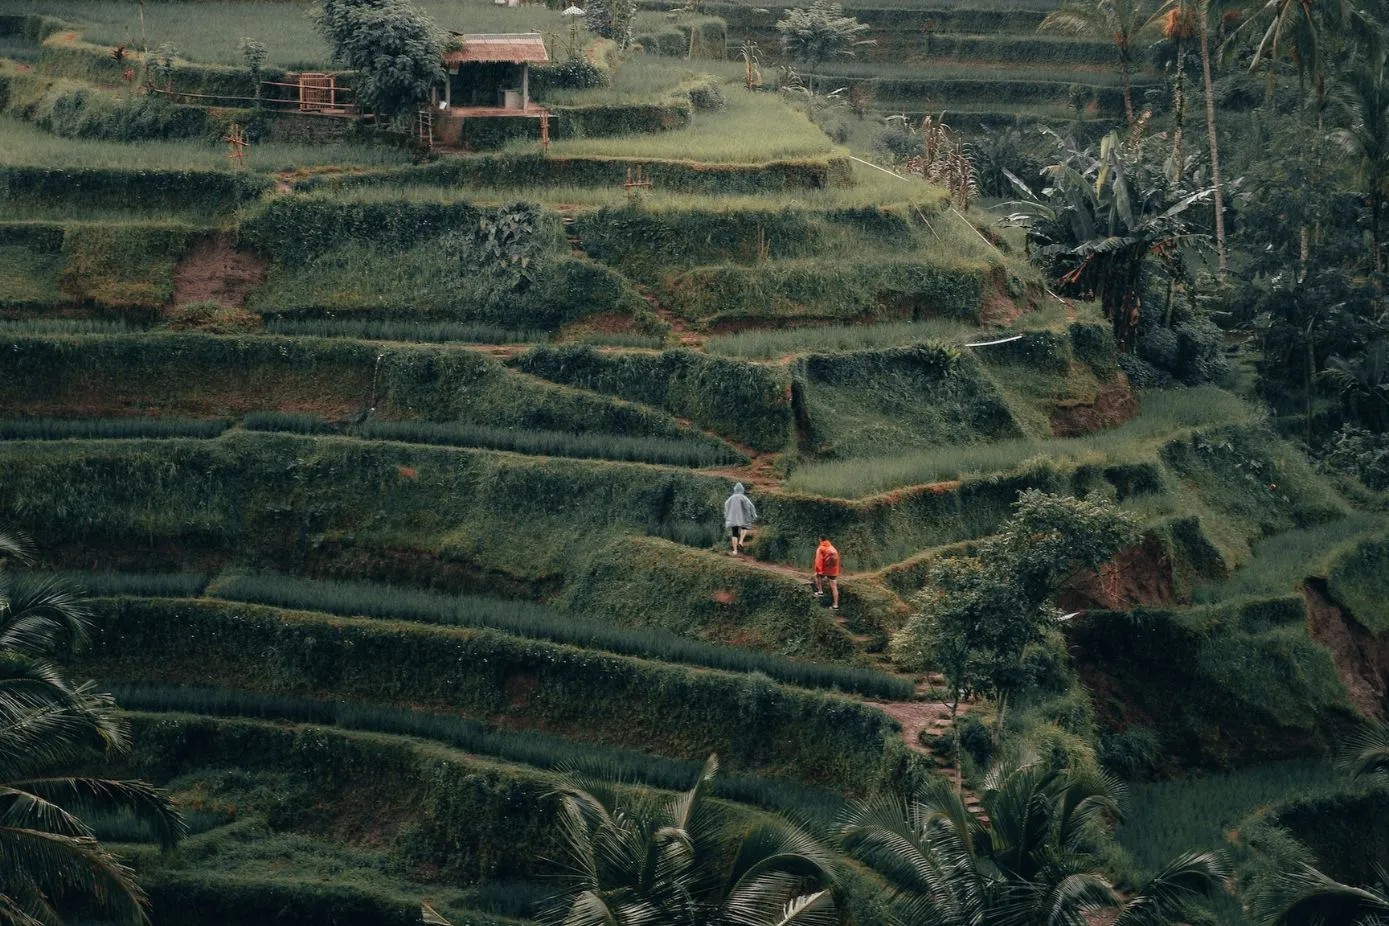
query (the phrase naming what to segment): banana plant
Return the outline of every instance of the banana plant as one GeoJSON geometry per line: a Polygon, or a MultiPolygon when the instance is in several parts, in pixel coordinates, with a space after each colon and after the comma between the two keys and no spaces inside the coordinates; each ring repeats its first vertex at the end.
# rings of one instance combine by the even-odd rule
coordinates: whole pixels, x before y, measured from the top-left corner
{"type": "Polygon", "coordinates": [[[1141,139],[1125,141],[1115,132],[1104,137],[1097,152],[1048,132],[1058,145],[1058,160],[1041,172],[1047,184],[1037,192],[1010,172],[1008,176],[1021,198],[1002,205],[1011,211],[1002,219],[1005,225],[1026,228],[1029,253],[1052,277],[1062,294],[1084,299],[1099,299],[1121,349],[1132,349],[1141,313],[1143,284],[1146,274],[1159,273],[1175,279],[1183,275],[1183,250],[1203,247],[1207,241],[1190,209],[1211,198],[1211,187],[1192,188],[1186,176],[1162,169],[1162,157],[1141,139]]]}

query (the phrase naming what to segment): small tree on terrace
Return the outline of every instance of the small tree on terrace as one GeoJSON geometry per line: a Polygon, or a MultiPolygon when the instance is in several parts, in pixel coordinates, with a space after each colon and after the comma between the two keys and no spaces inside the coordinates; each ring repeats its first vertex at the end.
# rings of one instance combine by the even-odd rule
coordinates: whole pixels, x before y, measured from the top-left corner
{"type": "Polygon", "coordinates": [[[1131,83],[1135,40],[1150,18],[1151,6],[1146,0],[1086,0],[1086,2],[1069,4],[1049,13],[1039,26],[1039,31],[1104,38],[1110,38],[1115,45],[1120,71],[1126,120],[1130,126],[1135,122],[1131,83]]]}
{"type": "MultiPolygon", "coordinates": [[[[931,570],[918,612],[892,640],[895,659],[912,670],[938,669],[946,679],[946,701],[955,722],[960,703],[975,692],[1004,700],[1028,684],[1023,657],[1028,647],[1040,642],[1059,614],[1048,604],[1065,583],[1080,571],[1096,568],[1139,537],[1134,519],[1103,501],[1082,500],[1030,490],[1020,494],[1012,516],[999,534],[980,543],[974,555],[942,559],[931,570]]],[[[955,747],[958,786],[960,740],[956,724],[955,747]]]]}
{"type": "Polygon", "coordinates": [[[776,24],[785,53],[809,72],[811,91],[815,89],[816,71],[824,62],[836,58],[851,57],[856,46],[874,44],[873,40],[866,40],[858,38],[870,28],[853,17],[845,15],[841,4],[832,0],[814,0],[808,9],[795,8],[791,10],[776,24]]]}
{"type": "Polygon", "coordinates": [[[437,28],[429,18],[405,0],[326,0],[314,13],[314,23],[331,48],[334,61],[359,72],[355,93],[359,105],[382,121],[399,123],[411,117],[428,98],[431,90],[441,77],[442,42],[437,28]]]}

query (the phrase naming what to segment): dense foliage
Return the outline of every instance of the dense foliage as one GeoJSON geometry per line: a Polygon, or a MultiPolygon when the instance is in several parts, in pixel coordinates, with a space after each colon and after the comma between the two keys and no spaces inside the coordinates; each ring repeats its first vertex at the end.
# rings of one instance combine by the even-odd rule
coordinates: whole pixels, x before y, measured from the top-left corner
{"type": "Polygon", "coordinates": [[[354,87],[357,105],[385,121],[396,122],[411,118],[441,78],[442,43],[437,28],[430,19],[406,0],[325,0],[314,16],[320,32],[331,48],[335,61],[358,72],[358,79],[354,87]]]}

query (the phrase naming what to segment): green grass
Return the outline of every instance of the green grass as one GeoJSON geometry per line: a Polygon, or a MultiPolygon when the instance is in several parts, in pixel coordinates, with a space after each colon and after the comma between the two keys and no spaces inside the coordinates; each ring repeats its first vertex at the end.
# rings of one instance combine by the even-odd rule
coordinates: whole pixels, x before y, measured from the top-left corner
{"type": "Polygon", "coordinates": [[[51,335],[90,334],[124,334],[143,329],[121,319],[87,318],[31,318],[29,319],[0,320],[0,338],[46,337],[51,335]]]}
{"type": "Polygon", "coordinates": [[[614,460],[700,468],[745,463],[747,458],[730,448],[711,442],[599,434],[580,434],[552,431],[518,430],[445,423],[379,420],[369,422],[356,429],[356,433],[366,439],[493,449],[535,455],[614,460]]]}
{"type": "Polygon", "coordinates": [[[82,419],[35,418],[31,419],[0,419],[0,440],[66,440],[176,438],[215,438],[226,430],[230,423],[222,420],[179,418],[132,418],[82,419]]]}
{"type": "MultiPolygon", "coordinates": [[[[226,144],[210,140],[149,140],[128,142],[58,137],[16,118],[0,117],[0,165],[35,165],[54,168],[115,168],[146,169],[157,168],[230,169],[226,144]]],[[[411,154],[404,149],[383,144],[370,145],[345,142],[295,143],[264,141],[250,146],[244,166],[257,171],[273,171],[331,165],[350,167],[388,167],[411,163],[411,154]]]]}
{"type": "MultiPolygon", "coordinates": [[[[1185,852],[1228,848],[1227,836],[1244,818],[1259,808],[1294,796],[1319,794],[1338,782],[1339,777],[1330,764],[1322,760],[1301,760],[1254,766],[1234,772],[1130,786],[1124,819],[1116,831],[1117,840],[1129,855],[1139,880],[1150,876],[1176,856],[1185,852]]],[[[1245,922],[1234,899],[1223,895],[1216,897],[1215,908],[1222,914],[1220,922],[1236,926],[1245,922]]]]}
{"type": "MultiPolygon", "coordinates": [[[[492,427],[443,422],[374,420],[341,432],[364,439],[500,450],[531,455],[610,460],[698,468],[747,463],[747,458],[729,447],[711,440],[679,439],[492,427]]],[[[311,434],[339,433],[339,429],[313,416],[289,413],[264,412],[247,416],[244,423],[249,430],[311,434]]],[[[0,435],[5,434],[1,422],[0,435]]]]}
{"type": "MultiPolygon", "coordinates": [[[[58,281],[64,260],[60,253],[39,251],[20,245],[0,245],[0,307],[8,305],[31,306],[44,306],[58,304],[62,299],[58,286],[58,281]]],[[[0,135],[0,152],[4,151],[4,138],[0,135]]]]}
{"type": "Polygon", "coordinates": [[[850,691],[871,696],[899,700],[912,697],[912,682],[874,670],[798,662],[770,654],[700,642],[659,628],[628,628],[524,602],[469,596],[455,596],[370,583],[318,581],[268,574],[233,576],[215,583],[209,591],[215,597],[295,609],[308,609],[343,615],[405,620],[452,626],[492,628],[528,638],[546,640],[670,662],[738,672],[760,672],[778,681],[810,688],[850,691]]]}
{"type": "MultiPolygon", "coordinates": [[[[824,157],[835,151],[832,141],[802,113],[771,96],[730,90],[726,108],[716,112],[696,113],[690,126],[657,134],[620,136],[609,138],[569,139],[552,142],[549,153],[553,157],[614,156],[738,164],[754,164],[773,160],[824,157]]],[[[515,143],[510,150],[528,153],[534,150],[534,142],[515,143]]]]}
{"type": "Polygon", "coordinates": [[[338,337],[367,340],[426,343],[467,343],[490,344],[534,343],[547,339],[544,332],[515,331],[493,326],[475,324],[386,319],[314,318],[304,319],[270,317],[264,325],[268,334],[314,337],[338,337]]]}
{"type": "Polygon", "coordinates": [[[142,597],[195,597],[202,594],[210,579],[207,574],[191,572],[176,573],[93,572],[64,571],[52,574],[57,577],[78,587],[88,596],[99,597],[137,596],[142,597]]]}
{"type": "MultiPolygon", "coordinates": [[[[220,688],[136,682],[114,682],[103,685],[124,709],[143,712],[182,713],[281,720],[427,739],[473,753],[551,770],[576,769],[603,779],[675,790],[689,788],[703,764],[573,741],[545,733],[501,730],[459,717],[352,702],[335,702],[254,693],[220,688]]],[[[754,805],[832,818],[843,805],[841,796],[795,783],[721,773],[714,792],[727,799],[754,805]]]]}
{"type": "Polygon", "coordinates": [[[546,104],[565,105],[612,105],[654,102],[686,81],[705,75],[712,75],[727,81],[736,79],[741,81],[745,66],[739,61],[698,59],[690,61],[634,54],[612,71],[609,86],[585,90],[559,90],[548,93],[545,98],[546,104]]]}
{"type": "Polygon", "coordinates": [[[988,443],[937,447],[908,455],[806,464],[792,472],[785,483],[790,490],[833,497],[854,498],[902,487],[957,479],[966,475],[1004,472],[1018,469],[1031,459],[1078,460],[1097,456],[1107,459],[1120,459],[1145,446],[1149,446],[1184,429],[1253,420],[1257,413],[1235,396],[1210,386],[1191,389],[1146,393],[1141,399],[1141,416],[1118,427],[1082,437],[1042,440],[1026,438],[988,443]]]}
{"type": "Polygon", "coordinates": [[[705,341],[704,348],[708,353],[753,360],[769,360],[802,353],[840,352],[901,346],[925,342],[954,343],[989,336],[976,326],[947,319],[930,319],[919,322],[891,323],[851,326],[833,325],[782,329],[755,329],[712,337],[705,341]]]}
{"type": "MultiPolygon", "coordinates": [[[[900,176],[856,162],[850,162],[852,185],[813,189],[803,188],[755,194],[706,194],[667,190],[657,186],[642,196],[640,208],[655,213],[692,211],[757,212],[786,208],[812,210],[875,208],[911,204],[929,215],[947,201],[942,190],[918,178],[900,176]]],[[[363,203],[406,202],[429,204],[448,204],[462,201],[484,205],[506,204],[520,200],[572,211],[579,209],[626,206],[630,202],[622,186],[541,185],[531,186],[469,186],[465,189],[412,182],[408,184],[350,186],[331,190],[334,200],[363,203]]]]}
{"type": "Polygon", "coordinates": [[[1251,559],[1224,581],[1196,588],[1192,595],[1194,603],[1217,603],[1238,598],[1293,592],[1308,576],[1325,575],[1328,555],[1338,545],[1383,528],[1383,520],[1367,514],[1356,513],[1348,517],[1286,532],[1253,544],[1251,559]]]}

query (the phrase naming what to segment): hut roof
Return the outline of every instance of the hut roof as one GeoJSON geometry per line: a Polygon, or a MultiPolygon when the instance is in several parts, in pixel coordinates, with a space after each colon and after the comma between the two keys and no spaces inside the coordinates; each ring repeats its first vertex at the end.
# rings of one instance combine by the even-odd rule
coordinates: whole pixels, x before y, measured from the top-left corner
{"type": "Polygon", "coordinates": [[[520,33],[516,34],[466,34],[461,37],[461,48],[445,51],[444,62],[449,65],[478,62],[548,62],[549,58],[542,35],[538,33],[520,33]]]}

